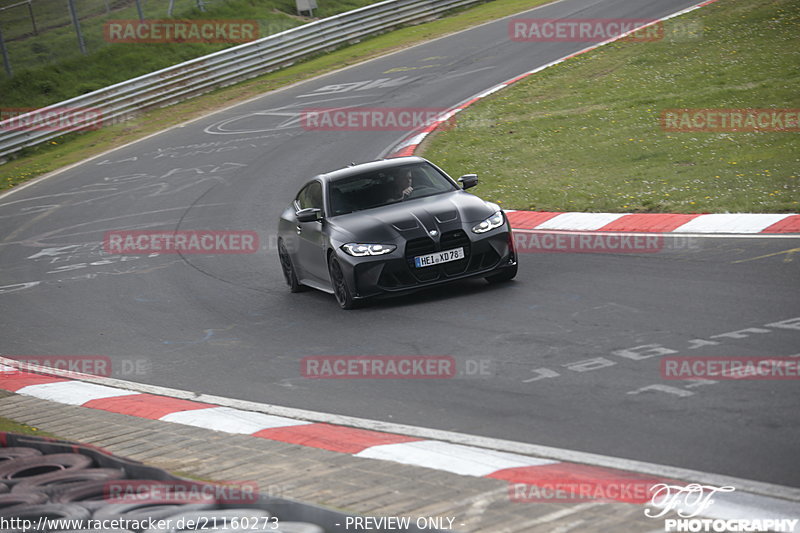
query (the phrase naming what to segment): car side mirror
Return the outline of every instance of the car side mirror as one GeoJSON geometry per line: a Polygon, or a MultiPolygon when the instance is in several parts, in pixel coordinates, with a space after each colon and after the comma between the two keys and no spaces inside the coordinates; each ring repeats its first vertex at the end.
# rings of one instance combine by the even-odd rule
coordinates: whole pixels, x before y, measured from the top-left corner
{"type": "Polygon", "coordinates": [[[463,190],[476,186],[478,183],[478,176],[475,174],[468,174],[459,178],[458,181],[462,186],[463,190]]]}
{"type": "Polygon", "coordinates": [[[296,212],[296,217],[298,221],[303,223],[310,222],[318,221],[322,219],[322,211],[318,208],[306,208],[296,212]]]}

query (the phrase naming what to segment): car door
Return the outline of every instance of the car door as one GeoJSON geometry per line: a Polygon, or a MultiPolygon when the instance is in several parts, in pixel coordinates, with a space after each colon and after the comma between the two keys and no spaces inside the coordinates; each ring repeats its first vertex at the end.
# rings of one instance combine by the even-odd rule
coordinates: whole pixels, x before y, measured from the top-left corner
{"type": "MultiPolygon", "coordinates": [[[[319,221],[305,222],[297,222],[298,246],[297,255],[299,259],[299,267],[302,277],[325,283],[329,281],[328,276],[327,263],[325,255],[327,239],[323,231],[324,227],[324,219],[319,221]]],[[[322,183],[316,180],[306,185],[298,194],[295,204],[297,210],[312,208],[320,209],[324,217],[322,183]]]]}

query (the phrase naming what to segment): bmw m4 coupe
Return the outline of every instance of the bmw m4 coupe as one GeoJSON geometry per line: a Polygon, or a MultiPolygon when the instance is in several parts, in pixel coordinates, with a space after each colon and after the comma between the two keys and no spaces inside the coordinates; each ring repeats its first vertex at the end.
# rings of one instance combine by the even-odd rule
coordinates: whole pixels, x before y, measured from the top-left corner
{"type": "Polygon", "coordinates": [[[414,290],[469,277],[483,277],[490,282],[508,281],[515,277],[518,268],[510,224],[498,205],[485,201],[465,191],[479,183],[475,174],[464,175],[456,182],[434,164],[420,157],[402,157],[355,165],[317,176],[306,183],[282,214],[279,225],[278,250],[284,277],[293,293],[309,287],[334,294],[341,308],[351,309],[362,300],[379,295],[414,290]]]}

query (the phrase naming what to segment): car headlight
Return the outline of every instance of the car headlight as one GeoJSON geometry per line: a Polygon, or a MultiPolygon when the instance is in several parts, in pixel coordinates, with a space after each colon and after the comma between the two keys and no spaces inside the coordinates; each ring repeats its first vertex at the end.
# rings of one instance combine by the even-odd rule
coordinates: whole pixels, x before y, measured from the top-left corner
{"type": "Polygon", "coordinates": [[[384,255],[393,252],[396,248],[396,246],[392,244],[371,244],[350,243],[342,245],[341,248],[349,255],[357,257],[384,255]]]}
{"type": "Polygon", "coordinates": [[[485,233],[491,230],[499,227],[504,224],[504,217],[502,211],[498,211],[472,228],[472,232],[479,234],[485,233]]]}

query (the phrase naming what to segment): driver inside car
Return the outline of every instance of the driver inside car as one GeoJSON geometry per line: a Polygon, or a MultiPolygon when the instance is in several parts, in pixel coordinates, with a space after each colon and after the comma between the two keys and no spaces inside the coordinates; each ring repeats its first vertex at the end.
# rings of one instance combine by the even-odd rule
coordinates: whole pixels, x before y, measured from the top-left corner
{"type": "Polygon", "coordinates": [[[413,175],[411,169],[402,169],[392,183],[393,191],[388,201],[401,201],[409,198],[413,191],[413,175]]]}

